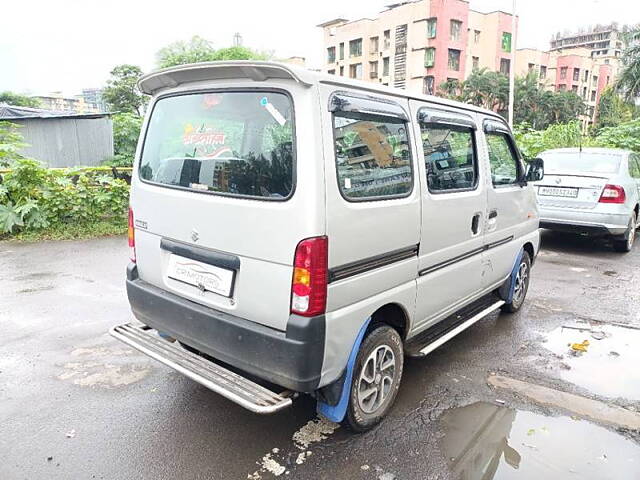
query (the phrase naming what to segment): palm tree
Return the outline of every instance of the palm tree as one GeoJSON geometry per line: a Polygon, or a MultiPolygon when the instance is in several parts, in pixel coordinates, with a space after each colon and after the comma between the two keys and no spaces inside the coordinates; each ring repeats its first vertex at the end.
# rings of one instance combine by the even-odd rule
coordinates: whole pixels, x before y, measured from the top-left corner
{"type": "Polygon", "coordinates": [[[640,97],[640,26],[626,35],[627,46],[623,53],[622,61],[624,66],[616,82],[616,88],[624,97],[627,101],[632,102],[640,97]]]}

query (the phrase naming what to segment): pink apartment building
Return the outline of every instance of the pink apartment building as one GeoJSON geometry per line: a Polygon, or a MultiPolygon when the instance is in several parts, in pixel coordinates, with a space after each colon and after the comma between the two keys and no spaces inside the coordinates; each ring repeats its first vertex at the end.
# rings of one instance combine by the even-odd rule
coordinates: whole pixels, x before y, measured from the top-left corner
{"type": "MultiPolygon", "coordinates": [[[[364,18],[352,21],[339,18],[320,24],[324,34],[325,56],[324,70],[331,74],[369,81],[434,95],[439,85],[448,80],[464,81],[474,69],[484,68],[509,75],[511,68],[512,28],[512,15],[501,11],[483,13],[471,10],[467,0],[414,0],[390,5],[375,18],[364,18]]],[[[543,88],[573,91],[583,98],[589,110],[583,119],[586,127],[593,119],[596,105],[603,89],[613,82],[620,66],[619,59],[622,45],[619,28],[615,25],[599,26],[576,33],[553,36],[550,51],[523,48],[516,51],[515,73],[519,76],[535,71],[543,88]]]]}
{"type": "Polygon", "coordinates": [[[451,79],[463,81],[474,68],[487,68],[508,73],[510,68],[511,32],[511,15],[503,12],[482,13],[471,10],[467,0],[416,0],[390,5],[375,19],[365,18],[353,21],[339,18],[318,25],[323,28],[326,59],[325,72],[433,94],[441,83],[451,79]]]}

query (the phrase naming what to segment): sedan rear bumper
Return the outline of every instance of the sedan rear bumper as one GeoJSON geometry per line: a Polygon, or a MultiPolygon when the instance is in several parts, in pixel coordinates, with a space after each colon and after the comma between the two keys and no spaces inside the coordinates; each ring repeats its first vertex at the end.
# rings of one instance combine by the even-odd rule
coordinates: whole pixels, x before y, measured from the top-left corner
{"type": "Polygon", "coordinates": [[[554,208],[539,206],[540,220],[540,228],[545,228],[553,230],[564,231],[597,235],[624,235],[628,227],[629,215],[624,213],[609,213],[589,211],[574,209],[558,208],[554,208]]]}

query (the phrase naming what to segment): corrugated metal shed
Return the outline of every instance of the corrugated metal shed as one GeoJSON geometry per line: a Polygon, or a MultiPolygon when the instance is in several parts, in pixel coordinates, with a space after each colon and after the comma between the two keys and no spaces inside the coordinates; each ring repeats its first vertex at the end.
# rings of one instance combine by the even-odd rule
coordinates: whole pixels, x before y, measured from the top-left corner
{"type": "Polygon", "coordinates": [[[110,114],[73,114],[0,104],[0,121],[8,121],[20,125],[20,132],[29,146],[20,151],[25,156],[36,159],[51,167],[94,166],[99,164],[113,155],[113,129],[110,114]]]}

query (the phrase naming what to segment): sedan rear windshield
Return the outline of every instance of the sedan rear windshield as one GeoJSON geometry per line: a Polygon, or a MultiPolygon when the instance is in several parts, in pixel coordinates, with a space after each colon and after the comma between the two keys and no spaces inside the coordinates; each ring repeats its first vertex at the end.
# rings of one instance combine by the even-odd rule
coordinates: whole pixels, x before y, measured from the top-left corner
{"type": "Polygon", "coordinates": [[[138,172],[142,180],[196,191],[271,199],[287,199],[293,190],[294,151],[293,130],[293,108],[290,98],[282,93],[261,91],[263,92],[229,92],[189,94],[163,98],[156,102],[149,122],[138,172]]]}
{"type": "Polygon", "coordinates": [[[610,155],[599,153],[593,153],[583,152],[581,153],[552,153],[541,155],[544,161],[544,165],[545,173],[551,174],[555,173],[562,174],[578,174],[583,173],[606,174],[613,174],[619,172],[621,157],[618,155],[610,155]]]}

